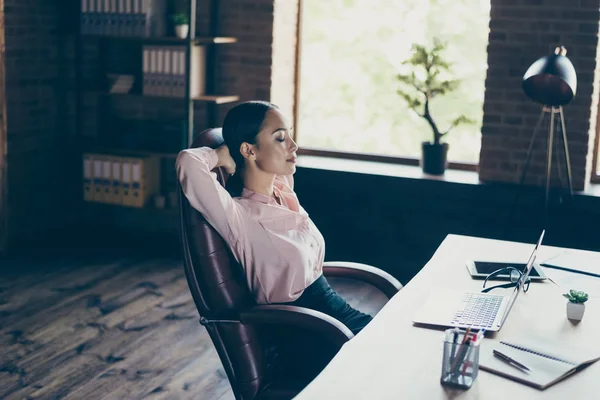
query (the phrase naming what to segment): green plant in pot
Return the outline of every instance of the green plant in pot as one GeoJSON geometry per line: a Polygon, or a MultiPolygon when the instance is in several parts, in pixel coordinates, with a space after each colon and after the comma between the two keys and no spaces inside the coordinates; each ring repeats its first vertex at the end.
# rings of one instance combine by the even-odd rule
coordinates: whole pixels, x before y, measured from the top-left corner
{"type": "Polygon", "coordinates": [[[175,26],[176,36],[181,39],[185,39],[187,37],[189,30],[189,21],[188,16],[184,13],[176,13],[171,16],[171,20],[173,21],[173,25],[175,26]]]}
{"type": "Polygon", "coordinates": [[[582,319],[585,311],[585,303],[588,299],[588,294],[582,291],[572,289],[567,293],[563,294],[569,301],[567,304],[567,317],[568,319],[577,321],[582,319]]]}
{"type": "Polygon", "coordinates": [[[444,132],[440,130],[431,113],[431,100],[457,89],[460,81],[446,78],[450,71],[450,64],[444,60],[442,54],[446,47],[441,41],[435,39],[431,48],[417,44],[412,45],[412,56],[402,64],[409,66],[409,72],[398,74],[397,78],[402,85],[398,92],[405,100],[410,108],[427,121],[433,132],[433,142],[422,142],[422,168],[425,173],[437,175],[442,175],[445,171],[447,164],[447,156],[449,145],[442,140],[450,131],[460,124],[473,122],[463,115],[457,117],[444,132]]]}

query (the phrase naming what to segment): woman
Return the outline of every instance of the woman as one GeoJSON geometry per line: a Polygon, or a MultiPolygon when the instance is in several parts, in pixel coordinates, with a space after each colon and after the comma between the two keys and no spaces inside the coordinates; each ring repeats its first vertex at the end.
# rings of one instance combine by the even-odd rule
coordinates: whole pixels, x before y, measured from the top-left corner
{"type": "Polygon", "coordinates": [[[229,111],[224,120],[222,131],[225,143],[216,150],[207,147],[183,150],[178,156],[176,164],[178,176],[184,193],[192,206],[200,212],[228,244],[236,260],[243,266],[249,287],[258,304],[278,303],[302,306],[323,312],[341,321],[356,335],[372,318],[350,307],[329,285],[322,273],[325,245],[323,237],[301,206],[293,189],[297,146],[293,139],[290,124],[274,104],[260,101],[252,101],[239,104],[229,111]],[[215,175],[209,172],[216,167],[223,167],[231,176],[225,190],[217,181],[215,175]]]}

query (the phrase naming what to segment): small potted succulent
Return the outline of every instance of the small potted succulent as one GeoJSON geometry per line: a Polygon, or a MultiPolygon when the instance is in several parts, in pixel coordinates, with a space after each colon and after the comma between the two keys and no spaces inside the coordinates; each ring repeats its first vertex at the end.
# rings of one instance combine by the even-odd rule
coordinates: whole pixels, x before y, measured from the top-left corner
{"type": "Polygon", "coordinates": [[[431,103],[434,98],[444,95],[457,89],[460,81],[453,79],[446,79],[451,75],[450,71],[451,67],[443,55],[446,45],[436,38],[432,47],[415,44],[412,47],[412,56],[402,63],[409,66],[409,70],[396,76],[402,86],[397,93],[405,100],[409,108],[428,123],[432,131],[433,141],[423,141],[422,146],[422,156],[421,160],[423,172],[428,174],[439,175],[444,174],[447,164],[447,156],[449,145],[442,140],[450,131],[460,124],[473,123],[472,120],[463,115],[457,116],[445,130],[441,130],[431,114],[431,103]]]}
{"type": "Polygon", "coordinates": [[[574,320],[578,321],[582,319],[585,311],[585,303],[588,299],[588,294],[584,292],[571,289],[568,293],[563,294],[569,301],[567,304],[567,319],[574,320]]]}
{"type": "Polygon", "coordinates": [[[172,15],[172,20],[175,27],[176,35],[179,39],[186,39],[189,31],[189,20],[187,15],[183,13],[177,13],[172,15]]]}

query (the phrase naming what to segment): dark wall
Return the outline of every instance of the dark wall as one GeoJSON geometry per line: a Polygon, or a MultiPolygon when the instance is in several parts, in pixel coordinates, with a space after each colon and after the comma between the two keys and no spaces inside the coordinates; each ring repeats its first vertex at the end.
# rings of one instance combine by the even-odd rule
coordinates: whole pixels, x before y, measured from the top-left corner
{"type": "Polygon", "coordinates": [[[380,267],[405,283],[423,267],[449,233],[535,243],[543,227],[547,227],[544,244],[585,249],[600,250],[600,243],[596,231],[600,223],[600,198],[578,195],[574,196],[572,203],[558,204],[559,190],[554,189],[548,225],[544,225],[544,192],[538,188],[524,188],[517,199],[516,187],[508,184],[463,184],[435,180],[403,178],[304,168],[298,168],[295,178],[296,191],[302,204],[326,239],[326,259],[362,262],[380,267]],[[516,204],[511,223],[509,219],[512,204],[516,204]]]}
{"type": "Polygon", "coordinates": [[[7,163],[8,228],[10,244],[25,240],[35,243],[46,240],[50,232],[57,234],[56,228],[62,226],[68,218],[69,204],[73,203],[72,194],[68,188],[75,188],[79,182],[78,178],[73,179],[74,170],[67,157],[68,137],[72,129],[73,116],[69,107],[69,84],[73,84],[69,78],[73,65],[69,58],[69,52],[72,48],[72,39],[65,35],[67,18],[66,2],[59,0],[37,0],[31,1],[5,0],[6,79],[7,163]]]}

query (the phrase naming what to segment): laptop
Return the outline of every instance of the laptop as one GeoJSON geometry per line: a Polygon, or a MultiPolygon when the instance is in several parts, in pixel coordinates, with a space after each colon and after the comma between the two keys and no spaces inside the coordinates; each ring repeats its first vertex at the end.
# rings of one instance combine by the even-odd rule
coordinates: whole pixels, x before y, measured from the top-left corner
{"type": "Polygon", "coordinates": [[[544,229],[530,256],[524,271],[511,294],[507,296],[487,293],[469,292],[464,293],[458,292],[449,292],[431,297],[413,319],[413,324],[418,324],[448,327],[470,328],[477,330],[484,329],[488,331],[499,331],[506,319],[531,272],[544,236],[544,229]]]}

